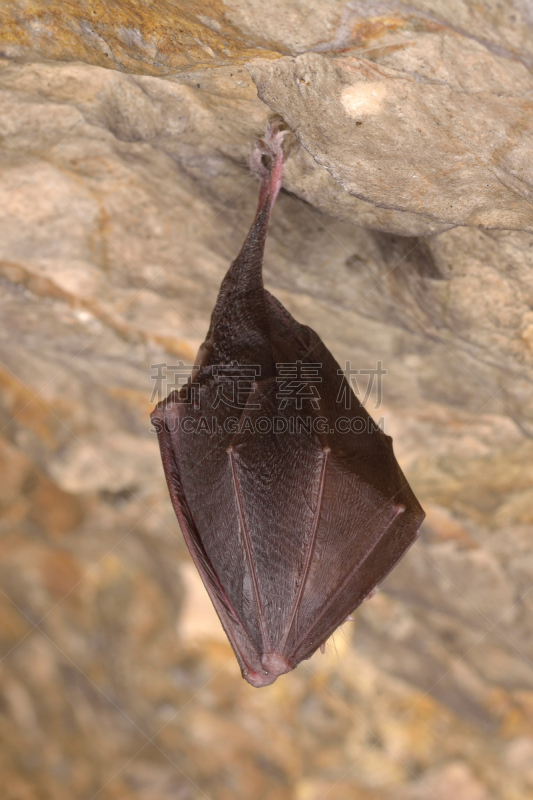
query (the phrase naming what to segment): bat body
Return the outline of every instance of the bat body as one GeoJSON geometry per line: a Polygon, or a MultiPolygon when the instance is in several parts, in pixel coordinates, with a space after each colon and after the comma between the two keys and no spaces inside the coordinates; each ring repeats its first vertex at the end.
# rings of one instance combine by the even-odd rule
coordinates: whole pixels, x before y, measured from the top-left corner
{"type": "Polygon", "coordinates": [[[251,164],[262,178],[257,214],[241,251],[223,280],[209,330],[188,385],[158,404],[152,415],[171,499],[188,547],[236,655],[244,678],[255,687],[266,686],[313,654],[392,569],[416,538],[424,514],[394,458],[391,439],[376,426],[354,395],[337,362],[315,332],[297,321],[263,286],[262,271],[264,245],[270,213],[281,184],[283,133],[271,124],[264,139],[255,145],[251,164]]]}

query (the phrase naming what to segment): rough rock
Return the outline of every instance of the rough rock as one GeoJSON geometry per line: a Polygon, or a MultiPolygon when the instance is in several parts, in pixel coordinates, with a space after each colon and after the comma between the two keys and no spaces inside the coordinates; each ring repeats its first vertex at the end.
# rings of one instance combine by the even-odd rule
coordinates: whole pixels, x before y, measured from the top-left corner
{"type": "Polygon", "coordinates": [[[525,800],[531,796],[533,737],[533,172],[532,104],[533,18],[528,2],[287,2],[102,3],[10,1],[0,8],[0,428],[0,717],[2,792],[8,800],[75,798],[121,800],[215,799],[338,800],[525,800]],[[178,380],[185,380],[208,325],[218,286],[253,217],[257,185],[248,168],[250,144],[274,112],[291,127],[283,189],[272,222],[265,263],[265,283],[300,320],[314,327],[346,368],[385,367],[382,396],[358,373],[356,390],[394,439],[397,456],[428,514],[419,543],[321,654],[261,692],[246,685],[190,561],[168,500],[148,413],[172,381],[155,382],[159,364],[178,365],[178,380]]]}
{"type": "MultiPolygon", "coordinates": [[[[391,53],[374,61],[345,53],[337,58],[311,53],[269,61],[257,59],[247,65],[261,98],[285,119],[301,143],[319,165],[325,167],[339,185],[358,198],[379,207],[413,214],[433,224],[434,232],[458,225],[533,231],[533,171],[529,157],[533,124],[531,114],[532,75],[522,63],[509,65],[505,59],[488,53],[482,45],[458,38],[430,32],[414,41],[406,40],[399,56],[391,53]]],[[[415,234],[406,219],[403,235],[415,234]]]]}

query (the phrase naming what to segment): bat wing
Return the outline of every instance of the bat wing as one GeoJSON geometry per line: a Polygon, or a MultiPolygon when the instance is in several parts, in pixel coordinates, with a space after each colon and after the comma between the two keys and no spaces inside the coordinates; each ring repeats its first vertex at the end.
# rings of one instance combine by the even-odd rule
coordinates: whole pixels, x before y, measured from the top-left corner
{"type": "MultiPolygon", "coordinates": [[[[416,539],[424,513],[395,460],[391,439],[378,428],[354,395],[335,359],[314,331],[298,323],[277,299],[266,293],[270,311],[270,326],[275,360],[299,360],[320,365],[322,378],[318,412],[310,408],[320,426],[313,426],[312,434],[278,436],[278,460],[286,453],[279,483],[284,484],[284,475],[292,474],[292,496],[306,496],[307,515],[289,499],[278,509],[283,516],[284,524],[270,530],[269,552],[285,552],[284,542],[296,543],[299,557],[283,565],[293,573],[287,576],[287,584],[292,586],[292,595],[284,598],[284,613],[279,615],[273,655],[262,661],[272,669],[292,668],[311,655],[386,576],[416,539]],[[350,397],[349,408],[341,404],[340,398],[350,397]]],[[[275,610],[275,592],[269,601],[275,610]]],[[[266,585],[274,586],[276,581],[266,581],[266,585]]]]}
{"type": "Polygon", "coordinates": [[[197,433],[194,423],[202,417],[190,415],[185,418],[186,407],[180,402],[176,392],[156,407],[151,418],[158,436],[163,466],[171,500],[187,546],[234,651],[244,676],[249,682],[264,686],[276,679],[267,680],[258,655],[256,615],[249,613],[249,601],[246,596],[247,580],[245,566],[239,557],[240,543],[229,458],[217,458],[219,450],[206,441],[199,442],[203,437],[208,438],[209,434],[197,433]],[[194,462],[188,458],[191,446],[194,451],[194,462]]]}
{"type": "MultiPolygon", "coordinates": [[[[384,578],[415,540],[423,515],[395,461],[390,442],[377,428],[376,453],[369,453],[368,443],[356,434],[338,434],[308,428],[308,419],[300,417],[303,423],[299,436],[286,425],[283,432],[263,436],[242,434],[235,436],[231,454],[235,493],[238,498],[238,514],[248,541],[250,567],[254,570],[257,601],[255,610],[261,621],[262,629],[260,660],[268,674],[279,675],[292,669],[302,660],[309,657],[384,578]],[[378,487],[365,477],[367,472],[379,472],[382,484],[378,487]],[[372,457],[380,463],[371,465],[372,457]]],[[[263,401],[268,400],[275,406],[275,387],[265,387],[263,401]]],[[[255,428],[261,411],[251,411],[249,429],[255,428]]],[[[334,420],[322,406],[320,419],[334,420]]],[[[275,418],[284,419],[278,408],[275,418]]]]}
{"type": "MultiPolygon", "coordinates": [[[[259,420],[274,420],[277,386],[274,379],[259,382],[258,392],[240,418],[242,432],[226,433],[224,426],[227,416],[209,421],[218,434],[205,433],[200,423],[208,418],[213,399],[208,386],[199,409],[193,411],[171,397],[159,405],[152,417],[158,435],[169,492],[186,542],[247,680],[257,686],[266,685],[292,667],[284,666],[269,671],[269,661],[278,650],[295,603],[299,576],[305,568],[306,542],[315,535],[319,514],[323,453],[317,436],[295,436],[287,430],[290,414],[286,413],[287,431],[281,432],[249,433],[262,427],[259,420]]],[[[275,418],[284,421],[283,413],[275,418]]]]}

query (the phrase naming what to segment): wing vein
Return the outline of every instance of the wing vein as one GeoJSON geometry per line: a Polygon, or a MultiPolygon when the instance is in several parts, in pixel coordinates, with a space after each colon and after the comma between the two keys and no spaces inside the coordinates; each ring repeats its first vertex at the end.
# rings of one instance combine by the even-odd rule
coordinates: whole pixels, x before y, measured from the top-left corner
{"type": "Polygon", "coordinates": [[[293,605],[287,629],[278,647],[279,651],[281,652],[287,641],[296,620],[301,600],[307,583],[315,547],[320,517],[322,509],[328,456],[330,451],[329,448],[324,450],[319,479],[319,489],[315,513],[304,565],[301,576],[300,584],[293,605]]]}
{"type": "Polygon", "coordinates": [[[241,489],[238,481],[233,446],[228,449],[230,459],[234,489],[237,502],[237,506],[241,533],[253,589],[254,599],[257,608],[263,644],[263,652],[268,652],[270,639],[265,627],[263,607],[260,594],[257,574],[253,557],[252,546],[250,536],[245,517],[244,508],[241,489]]]}
{"type": "Polygon", "coordinates": [[[361,567],[379,544],[397,517],[406,508],[397,505],[391,518],[384,528],[382,533],[371,548],[367,551],[362,559],[351,569],[346,577],[330,599],[321,610],[304,636],[297,641],[291,653],[290,659],[298,649],[302,642],[317,625],[345,588],[354,575],[361,567]]]}

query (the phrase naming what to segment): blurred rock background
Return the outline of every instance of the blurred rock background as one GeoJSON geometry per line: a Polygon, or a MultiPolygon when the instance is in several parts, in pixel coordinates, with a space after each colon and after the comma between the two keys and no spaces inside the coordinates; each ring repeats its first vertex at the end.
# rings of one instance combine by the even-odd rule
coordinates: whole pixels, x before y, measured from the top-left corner
{"type": "Polygon", "coordinates": [[[0,9],[0,385],[0,715],[2,799],[31,800],[525,800],[533,795],[533,14],[528,0],[413,0],[409,3],[326,0],[200,0],[196,2],[5,0],[0,9]],[[247,167],[250,145],[274,112],[292,128],[283,190],[274,214],[265,264],[266,284],[298,318],[316,329],[341,363],[386,369],[381,408],[371,396],[367,407],[394,437],[397,456],[428,515],[420,539],[371,602],[365,603],[319,655],[262,691],[246,685],[189,557],[169,502],[148,414],[154,403],[151,364],[191,364],[204,337],[219,284],[253,218],[257,186],[247,167]]]}

